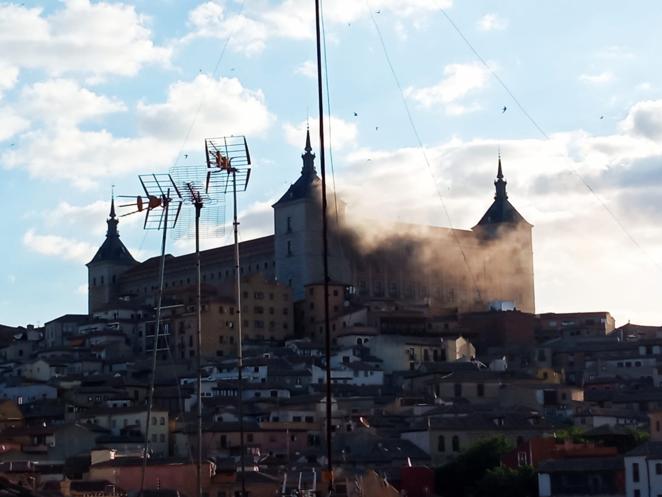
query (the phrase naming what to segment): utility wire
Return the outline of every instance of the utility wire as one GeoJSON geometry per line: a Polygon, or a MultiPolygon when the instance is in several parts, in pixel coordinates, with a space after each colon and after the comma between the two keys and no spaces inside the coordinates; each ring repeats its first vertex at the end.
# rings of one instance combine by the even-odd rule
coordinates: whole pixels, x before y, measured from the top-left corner
{"type": "Polygon", "coordinates": [[[374,26],[380,42],[386,61],[398,90],[411,128],[429,173],[433,181],[436,192],[439,198],[444,212],[449,224],[451,235],[457,246],[461,254],[465,266],[473,285],[479,300],[481,299],[480,289],[475,276],[472,271],[465,251],[455,229],[448,209],[435,174],[427,154],[426,150],[416,126],[403,89],[396,72],[390,57],[380,28],[374,17],[373,12],[368,0],[366,2],[371,20],[374,26]]]}
{"type": "Polygon", "coordinates": [[[327,121],[329,140],[328,148],[329,152],[329,159],[331,168],[332,178],[333,192],[336,221],[336,225],[338,228],[339,222],[338,205],[337,198],[333,155],[332,144],[332,136],[330,94],[329,85],[327,57],[327,51],[325,27],[323,3],[320,6],[320,13],[322,33],[323,60],[324,66],[325,90],[326,95],[328,120],[327,121]]]}
{"type": "MultiPolygon", "coordinates": [[[[187,130],[185,137],[181,144],[172,166],[176,165],[187,143],[191,133],[197,121],[201,109],[206,101],[208,92],[206,90],[203,94],[195,111],[190,125],[187,130]]],[[[234,27],[225,40],[215,64],[212,73],[212,79],[215,79],[219,68],[227,50],[229,43],[240,26],[236,22],[234,27]]],[[[242,0],[236,16],[240,16],[243,12],[245,6],[246,0],[242,0]]]]}
{"type": "MultiPolygon", "coordinates": [[[[464,34],[458,26],[444,9],[440,9],[445,18],[471,51],[486,68],[494,78],[505,91],[520,110],[533,126],[546,140],[551,141],[550,137],[527,110],[498,74],[493,70],[464,34]]],[[[657,262],[639,243],[629,231],[623,223],[602,198],[593,188],[579,171],[573,166],[568,166],[568,168],[581,182],[595,198],[599,204],[608,214],[631,242],[656,266],[658,270],[662,271],[662,267],[657,262]]]]}

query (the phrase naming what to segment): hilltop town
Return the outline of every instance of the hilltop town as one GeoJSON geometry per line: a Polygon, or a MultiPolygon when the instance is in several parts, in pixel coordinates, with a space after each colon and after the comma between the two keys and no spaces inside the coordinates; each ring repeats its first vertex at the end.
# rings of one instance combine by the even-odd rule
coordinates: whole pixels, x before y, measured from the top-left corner
{"type": "MultiPolygon", "coordinates": [[[[331,334],[332,456],[337,495],[463,495],[460,486],[482,496],[490,480],[505,484],[524,476],[538,495],[621,495],[650,497],[662,494],[662,377],[659,372],[662,326],[617,325],[608,311],[591,309],[575,313],[535,313],[532,227],[509,200],[501,157],[497,158],[494,199],[475,226],[467,230],[412,225],[383,228],[367,241],[366,228],[351,224],[343,200],[334,201],[334,228],[330,246],[329,314],[331,334]],[[458,486],[463,461],[482,450],[497,458],[489,471],[458,486]]],[[[324,289],[320,218],[320,187],[310,140],[306,135],[301,174],[274,205],[274,234],[240,243],[240,275],[234,271],[232,246],[202,251],[202,346],[196,348],[195,265],[194,255],[166,256],[163,312],[159,339],[155,341],[159,256],[138,263],[121,240],[114,199],[109,210],[106,238],[88,265],[89,313],[57,316],[40,327],[0,327],[0,481],[19,495],[118,496],[140,490],[143,465],[147,490],[173,489],[189,497],[197,496],[195,456],[201,443],[203,496],[228,497],[240,494],[242,479],[250,496],[324,495],[322,470],[326,465],[326,359],[324,343],[324,289]],[[202,360],[202,439],[197,436],[196,358],[202,360]],[[239,385],[236,328],[242,319],[243,379],[239,385]],[[157,357],[153,410],[147,403],[154,351],[157,357]],[[245,472],[241,472],[240,430],[245,437],[245,472]],[[241,310],[233,293],[236,277],[241,279],[241,310]],[[147,460],[143,459],[147,425],[150,433],[147,460]]]]}

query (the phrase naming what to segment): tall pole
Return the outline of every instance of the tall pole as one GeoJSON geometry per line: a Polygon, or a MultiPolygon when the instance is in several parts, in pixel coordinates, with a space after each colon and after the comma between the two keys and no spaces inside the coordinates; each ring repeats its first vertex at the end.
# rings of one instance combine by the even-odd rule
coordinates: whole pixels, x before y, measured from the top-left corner
{"type": "Polygon", "coordinates": [[[155,385],[155,375],[157,359],[157,352],[161,315],[162,301],[164,289],[165,255],[168,221],[168,212],[170,200],[170,191],[168,188],[166,196],[162,198],[164,205],[164,220],[161,250],[161,255],[159,281],[159,292],[157,301],[156,318],[152,359],[152,375],[150,381],[148,396],[148,404],[147,417],[145,427],[145,436],[141,474],[140,497],[144,492],[146,468],[149,443],[150,425],[155,385]]]}
{"type": "Polygon", "coordinates": [[[241,487],[242,497],[246,497],[245,478],[245,457],[244,434],[243,400],[242,401],[243,387],[243,359],[242,336],[241,295],[240,268],[240,263],[238,233],[238,217],[237,198],[236,169],[232,167],[233,193],[233,222],[234,244],[235,274],[237,329],[238,372],[238,389],[240,440],[241,487]]]}
{"type": "Polygon", "coordinates": [[[197,443],[197,487],[197,497],[202,497],[202,479],[201,475],[202,457],[202,370],[201,355],[202,335],[201,312],[201,268],[199,238],[199,227],[200,213],[203,205],[199,195],[194,195],[195,217],[195,241],[196,263],[196,314],[197,336],[197,443]]]}
{"type": "Polygon", "coordinates": [[[331,343],[329,313],[329,278],[328,255],[328,232],[325,157],[325,149],[323,119],[324,114],[323,103],[323,94],[322,71],[320,16],[320,0],[315,0],[316,24],[316,42],[318,97],[321,177],[322,191],[322,230],[323,252],[324,284],[324,310],[325,332],[326,378],[326,431],[327,453],[327,470],[329,482],[329,490],[333,490],[332,441],[331,376],[330,358],[331,354],[331,343]]]}

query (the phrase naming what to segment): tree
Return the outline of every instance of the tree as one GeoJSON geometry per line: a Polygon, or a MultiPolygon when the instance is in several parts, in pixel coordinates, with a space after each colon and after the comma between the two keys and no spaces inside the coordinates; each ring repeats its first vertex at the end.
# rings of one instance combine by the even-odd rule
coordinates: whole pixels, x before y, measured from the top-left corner
{"type": "Polygon", "coordinates": [[[436,492],[443,497],[471,497],[473,487],[487,474],[488,470],[498,467],[502,456],[513,448],[504,437],[495,437],[480,441],[463,452],[455,460],[435,470],[435,480],[436,492]]]}
{"type": "Polygon", "coordinates": [[[500,466],[487,471],[485,475],[476,485],[472,494],[473,497],[500,497],[504,496],[513,497],[537,497],[538,493],[537,478],[534,469],[530,466],[524,466],[513,469],[508,467],[500,466]]]}

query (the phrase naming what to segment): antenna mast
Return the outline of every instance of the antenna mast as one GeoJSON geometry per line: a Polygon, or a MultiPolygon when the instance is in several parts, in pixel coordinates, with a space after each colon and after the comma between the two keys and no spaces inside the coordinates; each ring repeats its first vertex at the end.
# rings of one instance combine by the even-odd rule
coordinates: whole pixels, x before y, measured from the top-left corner
{"type": "Polygon", "coordinates": [[[317,74],[320,151],[321,181],[322,189],[322,227],[324,282],[324,311],[325,333],[326,379],[326,432],[327,454],[327,475],[329,486],[329,491],[333,491],[332,440],[331,375],[330,357],[331,353],[331,343],[329,313],[329,278],[328,255],[328,226],[326,184],[325,155],[324,127],[323,122],[324,111],[323,106],[323,90],[321,44],[320,7],[321,0],[315,0],[316,40],[317,74]]]}

